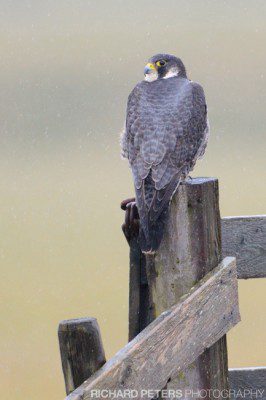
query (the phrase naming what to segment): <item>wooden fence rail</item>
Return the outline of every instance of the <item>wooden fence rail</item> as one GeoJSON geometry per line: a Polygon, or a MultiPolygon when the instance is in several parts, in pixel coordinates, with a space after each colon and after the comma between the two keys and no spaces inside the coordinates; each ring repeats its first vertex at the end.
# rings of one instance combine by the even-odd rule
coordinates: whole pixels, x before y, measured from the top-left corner
{"type": "Polygon", "coordinates": [[[233,395],[235,395],[235,398],[240,398],[241,393],[243,398],[245,393],[245,400],[250,400],[255,398],[262,400],[266,400],[266,367],[257,367],[255,368],[247,368],[229,369],[229,382],[231,390],[234,390],[233,395]]]}
{"type": "Polygon", "coordinates": [[[222,219],[222,249],[223,257],[230,256],[236,257],[237,263],[238,278],[242,279],[255,278],[261,278],[266,277],[266,215],[260,216],[227,217],[222,219]]]}

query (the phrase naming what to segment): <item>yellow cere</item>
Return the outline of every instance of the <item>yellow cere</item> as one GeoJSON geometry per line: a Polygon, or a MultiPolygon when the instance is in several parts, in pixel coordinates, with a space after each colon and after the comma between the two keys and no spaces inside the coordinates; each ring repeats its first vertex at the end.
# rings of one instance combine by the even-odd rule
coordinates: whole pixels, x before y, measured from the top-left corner
{"type": "Polygon", "coordinates": [[[155,68],[154,64],[150,63],[149,63],[145,66],[151,69],[155,70],[155,68]]]}

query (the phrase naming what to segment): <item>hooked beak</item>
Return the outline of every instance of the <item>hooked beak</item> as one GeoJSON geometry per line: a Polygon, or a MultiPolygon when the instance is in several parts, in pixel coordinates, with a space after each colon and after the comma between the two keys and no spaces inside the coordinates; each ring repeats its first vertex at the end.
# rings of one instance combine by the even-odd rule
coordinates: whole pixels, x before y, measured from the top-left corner
{"type": "Polygon", "coordinates": [[[145,75],[155,72],[156,69],[155,68],[154,64],[150,63],[149,63],[145,66],[144,71],[144,75],[145,75]]]}

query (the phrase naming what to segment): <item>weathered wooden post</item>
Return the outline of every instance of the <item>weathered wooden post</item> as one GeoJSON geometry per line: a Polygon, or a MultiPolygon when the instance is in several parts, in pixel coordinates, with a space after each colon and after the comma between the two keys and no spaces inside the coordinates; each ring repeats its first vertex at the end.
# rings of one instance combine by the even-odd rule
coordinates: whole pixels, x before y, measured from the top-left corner
{"type": "Polygon", "coordinates": [[[131,340],[149,324],[152,321],[149,310],[150,306],[149,301],[149,293],[146,274],[146,264],[145,255],[141,251],[138,243],[137,238],[134,237],[130,244],[130,257],[129,296],[129,341],[131,340]]]}
{"type": "Polygon", "coordinates": [[[105,355],[99,328],[96,318],[82,318],[80,319],[66,320],[59,323],[58,333],[61,357],[62,365],[64,376],[67,395],[80,385],[101,367],[105,362],[105,355]]]}
{"type": "MultiPolygon", "coordinates": [[[[158,252],[155,256],[148,256],[146,260],[138,247],[136,240],[132,240],[130,254],[130,293],[129,316],[129,338],[131,339],[151,321],[180,300],[201,278],[218,265],[221,260],[221,236],[218,187],[218,179],[210,178],[199,178],[186,181],[180,186],[171,203],[169,219],[164,237],[158,252]]],[[[228,373],[226,339],[225,335],[221,340],[207,350],[191,365],[184,371],[177,371],[176,375],[170,377],[166,388],[173,389],[180,389],[184,392],[191,390],[195,391],[203,389],[228,389],[228,373]]],[[[182,398],[191,398],[184,395],[182,398]]]]}

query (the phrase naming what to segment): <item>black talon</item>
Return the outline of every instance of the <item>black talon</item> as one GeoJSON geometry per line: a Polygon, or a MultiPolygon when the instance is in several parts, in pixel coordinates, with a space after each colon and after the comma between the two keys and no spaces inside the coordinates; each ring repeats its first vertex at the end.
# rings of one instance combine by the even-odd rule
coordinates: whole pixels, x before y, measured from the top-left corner
{"type": "Polygon", "coordinates": [[[121,209],[125,211],[125,221],[123,225],[122,226],[122,230],[129,244],[130,244],[130,240],[134,237],[138,236],[139,230],[139,217],[138,210],[136,205],[135,198],[130,198],[121,202],[121,209]]]}
{"type": "Polygon", "coordinates": [[[121,209],[125,211],[127,206],[127,204],[134,202],[135,202],[135,198],[128,198],[130,199],[126,199],[122,201],[120,205],[121,209]]]}

